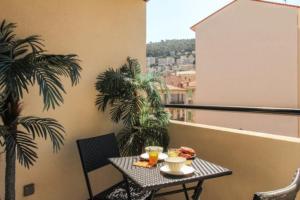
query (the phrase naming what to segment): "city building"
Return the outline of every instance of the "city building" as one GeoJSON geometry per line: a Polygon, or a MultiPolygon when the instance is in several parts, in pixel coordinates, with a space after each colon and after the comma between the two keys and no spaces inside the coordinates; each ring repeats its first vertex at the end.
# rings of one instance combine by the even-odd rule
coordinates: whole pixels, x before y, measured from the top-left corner
{"type": "MultiPolygon", "coordinates": [[[[163,101],[164,99],[164,103],[171,104],[193,104],[194,99],[194,95],[196,87],[195,78],[195,71],[177,71],[179,72],[169,73],[165,74],[164,79],[167,85],[169,92],[164,94],[163,101]]],[[[184,109],[169,109],[169,110],[171,114],[171,118],[175,120],[194,122],[194,112],[196,111],[184,109]]]]}
{"type": "MultiPolygon", "coordinates": [[[[238,0],[232,2],[201,21],[192,27],[196,34],[196,78],[197,88],[195,98],[195,103],[203,105],[242,106],[265,107],[298,108],[300,103],[299,84],[300,54],[299,7],[285,4],[271,3],[266,1],[246,0],[238,0]]],[[[210,111],[197,111],[195,119],[198,123],[248,130],[264,132],[297,137],[300,129],[297,117],[220,112],[210,111]]]]}
{"type": "Polygon", "coordinates": [[[167,59],[165,58],[158,58],[158,64],[159,66],[163,66],[167,65],[167,59]]]}
{"type": "MultiPolygon", "coordinates": [[[[163,102],[163,103],[168,104],[186,104],[187,102],[187,91],[186,89],[166,84],[168,91],[162,91],[161,94],[163,102]]],[[[169,108],[168,110],[170,114],[172,120],[186,121],[187,113],[186,115],[186,110],[184,109],[169,108]]]]}
{"type": "Polygon", "coordinates": [[[170,57],[158,58],[158,65],[160,66],[171,65],[175,64],[175,58],[168,56],[170,57]]]}
{"type": "Polygon", "coordinates": [[[154,57],[147,57],[147,67],[151,67],[151,66],[156,64],[156,58],[154,57]]]}
{"type": "Polygon", "coordinates": [[[175,58],[170,56],[168,57],[166,57],[166,64],[169,65],[174,65],[175,63],[175,58]]]}

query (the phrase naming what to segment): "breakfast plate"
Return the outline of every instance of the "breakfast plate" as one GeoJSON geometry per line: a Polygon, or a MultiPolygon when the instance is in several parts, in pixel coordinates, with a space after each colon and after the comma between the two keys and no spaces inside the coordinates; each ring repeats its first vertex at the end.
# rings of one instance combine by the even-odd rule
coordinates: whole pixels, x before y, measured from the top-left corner
{"type": "Polygon", "coordinates": [[[171,175],[181,175],[179,176],[185,175],[189,175],[195,172],[195,169],[193,167],[189,166],[186,165],[181,168],[180,171],[171,171],[168,165],[165,165],[161,167],[160,170],[161,172],[171,175]]]}
{"type": "Polygon", "coordinates": [[[196,153],[195,150],[189,147],[182,146],[182,148],[181,146],[178,150],[180,158],[181,157],[183,157],[187,159],[188,160],[194,159],[196,157],[196,153]]]}
{"type": "MultiPolygon", "coordinates": [[[[159,153],[158,160],[164,160],[169,156],[167,154],[163,153],[159,153]]],[[[141,158],[145,160],[148,160],[149,158],[149,154],[148,153],[144,153],[140,155],[141,158]]]]}
{"type": "Polygon", "coordinates": [[[183,154],[179,154],[180,157],[183,157],[187,159],[188,160],[194,160],[195,159],[197,155],[196,154],[190,155],[187,156],[183,154]]]}

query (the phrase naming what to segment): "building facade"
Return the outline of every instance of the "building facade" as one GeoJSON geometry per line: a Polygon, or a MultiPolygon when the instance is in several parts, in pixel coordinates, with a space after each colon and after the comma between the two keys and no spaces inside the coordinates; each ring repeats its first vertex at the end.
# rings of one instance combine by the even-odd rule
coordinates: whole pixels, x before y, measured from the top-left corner
{"type": "MultiPolygon", "coordinates": [[[[205,105],[270,107],[291,108],[299,108],[299,8],[295,6],[252,0],[236,0],[198,23],[192,27],[196,34],[196,82],[197,88],[195,98],[195,103],[205,105]]],[[[197,111],[195,119],[197,123],[228,127],[298,137],[299,133],[298,121],[297,117],[219,112],[205,111],[197,111]]]]}

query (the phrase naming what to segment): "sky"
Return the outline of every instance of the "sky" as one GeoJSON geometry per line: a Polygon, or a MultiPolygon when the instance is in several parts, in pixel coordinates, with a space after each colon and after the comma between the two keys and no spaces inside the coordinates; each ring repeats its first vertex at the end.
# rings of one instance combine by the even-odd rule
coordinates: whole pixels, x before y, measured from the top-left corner
{"type": "MultiPolygon", "coordinates": [[[[147,4],[147,43],[151,42],[155,42],[167,39],[182,39],[193,38],[195,37],[194,33],[190,28],[190,27],[220,8],[232,1],[233,0],[150,0],[147,4]]],[[[300,5],[300,0],[287,0],[288,3],[293,4],[300,5]]],[[[283,0],[273,0],[274,2],[278,2],[283,3],[283,0]]]]}

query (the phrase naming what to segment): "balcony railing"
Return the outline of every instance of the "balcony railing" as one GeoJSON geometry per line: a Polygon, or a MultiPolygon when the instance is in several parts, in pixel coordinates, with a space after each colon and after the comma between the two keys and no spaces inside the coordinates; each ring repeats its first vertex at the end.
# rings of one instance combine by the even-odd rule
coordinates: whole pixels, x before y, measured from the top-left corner
{"type": "Polygon", "coordinates": [[[168,105],[179,105],[177,104],[181,105],[186,103],[183,101],[177,100],[179,101],[170,101],[170,104],[168,105]]]}
{"type": "MultiPolygon", "coordinates": [[[[233,171],[233,175],[220,179],[213,180],[206,183],[202,198],[205,199],[240,200],[244,199],[249,200],[253,199],[253,193],[260,191],[267,191],[277,189],[285,186],[289,184],[295,171],[300,165],[300,138],[295,138],[275,135],[250,131],[240,130],[220,127],[191,123],[176,121],[171,121],[169,128],[169,132],[171,140],[170,146],[174,147],[183,146],[188,146],[195,149],[198,157],[226,167],[233,171]]],[[[168,197],[167,200],[183,199],[183,196],[178,195],[173,197],[168,197]]]]}
{"type": "Polygon", "coordinates": [[[264,107],[256,107],[236,106],[230,106],[210,105],[196,105],[178,104],[174,104],[170,103],[172,104],[165,104],[163,105],[167,108],[189,109],[206,110],[216,111],[233,112],[256,113],[267,114],[284,115],[300,116],[300,109],[290,108],[284,108],[264,107]]]}

